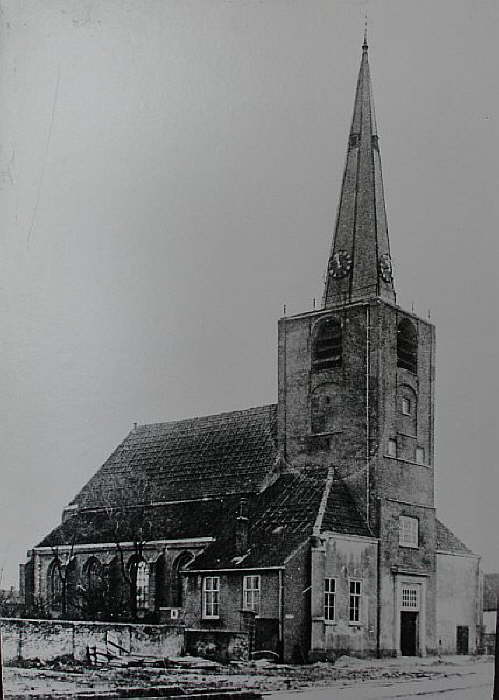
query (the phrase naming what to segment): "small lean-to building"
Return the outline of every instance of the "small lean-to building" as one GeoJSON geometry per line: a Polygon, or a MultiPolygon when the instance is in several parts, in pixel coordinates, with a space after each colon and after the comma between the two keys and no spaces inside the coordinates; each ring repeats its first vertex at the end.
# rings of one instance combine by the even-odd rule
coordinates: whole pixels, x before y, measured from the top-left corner
{"type": "Polygon", "coordinates": [[[137,426],[65,510],[62,524],[34,548],[24,569],[27,602],[56,616],[93,616],[99,619],[173,619],[199,630],[251,629],[256,649],[268,649],[287,661],[350,653],[365,655],[424,655],[428,653],[475,653],[479,647],[481,620],[480,560],[436,518],[434,492],[435,329],[432,323],[397,305],[384,200],[379,137],[374,113],[367,44],[364,40],[332,248],[329,256],[322,308],[280,319],[278,330],[278,399],[275,405],[171,423],[137,426]]]}
{"type": "Polygon", "coordinates": [[[483,652],[487,654],[494,654],[496,645],[497,612],[499,595],[499,573],[485,573],[483,579],[483,652]]]}

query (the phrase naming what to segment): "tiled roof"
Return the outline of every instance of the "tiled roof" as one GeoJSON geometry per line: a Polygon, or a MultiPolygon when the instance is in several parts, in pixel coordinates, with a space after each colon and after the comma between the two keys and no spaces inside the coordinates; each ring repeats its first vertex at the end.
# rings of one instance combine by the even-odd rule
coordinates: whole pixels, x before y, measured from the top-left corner
{"type": "Polygon", "coordinates": [[[223,531],[226,523],[238,511],[240,496],[224,496],[226,497],[135,508],[131,508],[123,513],[105,509],[80,511],[57,527],[39,543],[38,547],[55,547],[65,544],[90,544],[115,543],[116,539],[122,542],[134,541],[140,528],[143,534],[143,541],[170,539],[185,539],[213,536],[223,531]]]}
{"type": "Polygon", "coordinates": [[[372,536],[365,521],[361,516],[355,504],[352,496],[346,484],[340,479],[336,479],[333,483],[327,501],[327,505],[322,522],[321,531],[331,531],[340,533],[367,536],[372,536]]]}
{"type": "Polygon", "coordinates": [[[466,554],[474,554],[471,550],[465,546],[463,542],[458,539],[446,526],[437,519],[436,522],[436,529],[437,549],[442,551],[466,554]]]}
{"type": "MultiPolygon", "coordinates": [[[[327,468],[313,467],[297,473],[286,473],[259,495],[254,497],[248,505],[248,550],[244,554],[236,551],[234,529],[227,529],[226,534],[209,546],[195,559],[190,568],[196,570],[255,568],[282,565],[287,557],[312,534],[327,483],[327,468]]],[[[356,509],[347,488],[340,481],[335,481],[332,486],[323,520],[322,531],[331,530],[342,533],[370,535],[356,509]]]]}
{"type": "Polygon", "coordinates": [[[258,491],[277,460],[276,437],[276,404],[251,409],[165,423],[142,425],[133,430],[80,492],[72,502],[83,508],[91,508],[112,503],[121,498],[140,499],[141,485],[147,485],[147,501],[173,501],[258,491]]]}

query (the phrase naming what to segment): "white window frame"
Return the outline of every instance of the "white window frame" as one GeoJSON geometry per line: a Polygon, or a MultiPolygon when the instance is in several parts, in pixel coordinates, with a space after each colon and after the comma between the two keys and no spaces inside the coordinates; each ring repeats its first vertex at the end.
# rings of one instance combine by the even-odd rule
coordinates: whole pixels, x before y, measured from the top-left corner
{"type": "Polygon", "coordinates": [[[417,445],[416,450],[416,463],[418,464],[422,464],[424,465],[426,463],[426,459],[425,448],[417,445]]]}
{"type": "Polygon", "coordinates": [[[403,584],[401,590],[401,610],[415,611],[419,611],[419,586],[415,585],[411,585],[403,584]]]}
{"type": "Polygon", "coordinates": [[[358,579],[349,579],[349,625],[361,625],[362,607],[362,581],[358,579]]]}
{"type": "Polygon", "coordinates": [[[398,453],[397,442],[398,441],[394,438],[389,438],[388,441],[387,446],[387,450],[388,456],[396,458],[398,453]]]}
{"type": "Polygon", "coordinates": [[[331,577],[326,577],[324,580],[324,618],[326,622],[331,623],[336,621],[336,579],[331,577]]]}
{"type": "Polygon", "coordinates": [[[220,576],[207,576],[203,578],[203,591],[202,610],[204,619],[219,619],[220,615],[220,576]]]}
{"type": "Polygon", "coordinates": [[[404,515],[399,515],[399,546],[404,547],[417,549],[419,546],[419,520],[413,517],[404,515]]]}
{"type": "Polygon", "coordinates": [[[243,610],[252,610],[258,615],[260,611],[261,575],[248,575],[243,577],[243,610]]]}

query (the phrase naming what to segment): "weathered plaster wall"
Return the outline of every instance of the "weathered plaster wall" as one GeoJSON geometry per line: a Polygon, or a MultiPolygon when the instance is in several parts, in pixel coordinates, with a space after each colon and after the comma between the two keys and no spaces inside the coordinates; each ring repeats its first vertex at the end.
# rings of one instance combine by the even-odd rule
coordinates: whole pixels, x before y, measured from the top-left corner
{"type": "Polygon", "coordinates": [[[335,535],[329,535],[325,542],[322,569],[319,576],[313,575],[314,586],[312,594],[317,603],[313,607],[316,612],[321,611],[320,621],[315,614],[313,623],[318,627],[315,636],[315,651],[323,650],[334,654],[351,653],[362,656],[372,655],[376,652],[377,608],[377,543],[374,539],[368,540],[359,537],[335,535]],[[336,582],[335,617],[334,621],[326,621],[324,617],[324,577],[334,578],[336,582]],[[357,624],[349,621],[350,583],[351,579],[360,580],[362,585],[361,594],[360,619],[357,624]]]}
{"type": "Polygon", "coordinates": [[[287,563],[283,577],[283,661],[288,662],[306,662],[310,647],[310,546],[307,542],[294,553],[287,563]]]}
{"type": "Polygon", "coordinates": [[[475,556],[466,556],[438,553],[437,558],[437,635],[439,647],[444,654],[453,654],[457,652],[457,626],[467,626],[469,630],[469,653],[476,653],[479,645],[479,627],[481,620],[479,585],[479,558],[475,556]]]}
{"type": "Polygon", "coordinates": [[[70,621],[4,619],[1,620],[3,645],[2,649],[4,661],[35,658],[49,660],[65,654],[71,655],[80,660],[86,660],[87,647],[97,646],[105,647],[107,634],[111,632],[123,647],[133,653],[165,657],[176,656],[182,653],[184,628],[179,626],[135,625],[70,621]]]}

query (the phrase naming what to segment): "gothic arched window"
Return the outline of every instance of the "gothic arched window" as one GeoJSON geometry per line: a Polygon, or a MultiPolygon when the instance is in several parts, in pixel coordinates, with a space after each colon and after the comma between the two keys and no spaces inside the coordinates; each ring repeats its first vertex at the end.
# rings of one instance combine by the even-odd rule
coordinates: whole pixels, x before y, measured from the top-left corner
{"type": "Polygon", "coordinates": [[[99,561],[95,558],[91,558],[87,563],[86,571],[87,579],[87,586],[89,593],[96,592],[101,589],[102,583],[102,567],[99,561]]]}
{"type": "Polygon", "coordinates": [[[62,605],[62,587],[63,581],[60,561],[56,558],[50,566],[48,572],[48,577],[49,597],[50,605],[53,610],[60,610],[62,605]]]}
{"type": "Polygon", "coordinates": [[[342,330],[341,323],[336,319],[330,318],[321,322],[319,329],[314,342],[313,353],[313,366],[317,369],[322,369],[342,366],[342,330]]]}
{"type": "Polygon", "coordinates": [[[416,329],[412,322],[407,319],[404,319],[399,322],[397,330],[397,366],[409,370],[412,374],[417,374],[418,358],[418,341],[416,329]]]}
{"type": "Polygon", "coordinates": [[[143,609],[148,607],[149,589],[149,566],[146,561],[141,560],[136,567],[136,595],[137,609],[143,609]]]}
{"type": "Polygon", "coordinates": [[[184,552],[178,556],[173,565],[172,570],[172,605],[178,607],[183,607],[183,586],[184,578],[181,573],[182,569],[184,568],[193,560],[194,556],[189,552],[184,552]]]}

